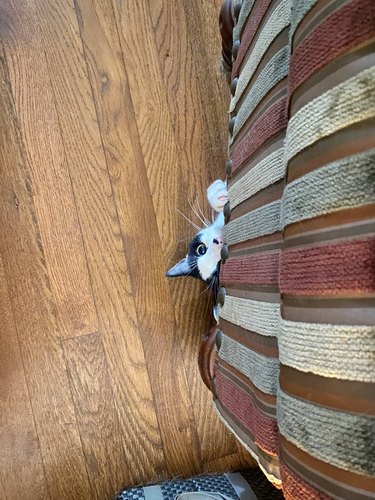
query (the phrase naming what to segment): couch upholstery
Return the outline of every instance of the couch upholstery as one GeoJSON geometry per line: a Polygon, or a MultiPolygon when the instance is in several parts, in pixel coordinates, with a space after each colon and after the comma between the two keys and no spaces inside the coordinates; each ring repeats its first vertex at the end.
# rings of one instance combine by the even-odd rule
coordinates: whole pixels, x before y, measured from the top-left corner
{"type": "Polygon", "coordinates": [[[233,49],[231,76],[232,98],[230,104],[228,172],[230,206],[226,207],[225,247],[222,252],[220,325],[211,337],[216,336],[217,352],[211,383],[215,406],[221,418],[256,459],[267,477],[290,499],[375,498],[375,110],[375,2],[371,0],[332,1],[302,0],[236,0],[232,3],[233,49]]]}

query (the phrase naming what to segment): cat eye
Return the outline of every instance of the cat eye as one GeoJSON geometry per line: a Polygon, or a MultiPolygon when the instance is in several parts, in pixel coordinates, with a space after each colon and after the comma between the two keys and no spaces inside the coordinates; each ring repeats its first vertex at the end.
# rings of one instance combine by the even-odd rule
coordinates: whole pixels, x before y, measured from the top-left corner
{"type": "Polygon", "coordinates": [[[202,243],[203,244],[199,244],[195,251],[197,255],[203,256],[206,253],[207,249],[206,245],[202,243]]]}

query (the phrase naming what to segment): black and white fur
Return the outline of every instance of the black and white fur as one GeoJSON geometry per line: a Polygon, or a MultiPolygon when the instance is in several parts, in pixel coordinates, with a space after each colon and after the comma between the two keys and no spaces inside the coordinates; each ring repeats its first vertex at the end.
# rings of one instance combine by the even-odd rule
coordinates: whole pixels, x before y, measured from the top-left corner
{"type": "Polygon", "coordinates": [[[209,288],[213,289],[214,299],[214,315],[217,320],[217,308],[216,299],[218,288],[218,279],[221,256],[220,255],[223,244],[223,234],[224,220],[223,209],[228,199],[227,187],[225,182],[221,180],[217,180],[207,188],[207,198],[215,214],[215,218],[211,224],[204,218],[200,218],[205,227],[200,229],[188,246],[188,254],[166,273],[166,277],[190,276],[201,279],[207,283],[209,288]]]}

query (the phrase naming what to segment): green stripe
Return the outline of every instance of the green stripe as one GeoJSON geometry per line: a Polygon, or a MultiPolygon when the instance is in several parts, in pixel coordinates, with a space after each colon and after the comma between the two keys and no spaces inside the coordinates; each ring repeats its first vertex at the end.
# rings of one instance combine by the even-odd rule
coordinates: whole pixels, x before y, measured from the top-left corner
{"type": "Polygon", "coordinates": [[[319,0],[294,0],[292,3],[291,29],[291,35],[293,35],[296,30],[298,26],[305,16],[318,1],[319,0]]]}
{"type": "Polygon", "coordinates": [[[317,169],[290,183],[285,189],[282,204],[282,221],[283,227],[295,222],[342,210],[368,205],[375,202],[375,148],[363,153],[344,158],[317,169]]]}
{"type": "Polygon", "coordinates": [[[266,235],[275,233],[281,229],[280,213],[281,205],[281,200],[275,201],[252,211],[228,223],[224,228],[225,237],[228,244],[229,245],[266,235]]]}
{"type": "Polygon", "coordinates": [[[251,350],[234,340],[224,335],[223,336],[222,343],[219,352],[219,357],[235,368],[244,375],[249,378],[254,385],[263,392],[267,394],[276,395],[277,389],[277,384],[279,372],[279,362],[277,358],[263,356],[251,350]]]}
{"type": "Polygon", "coordinates": [[[280,432],[287,440],[316,458],[348,471],[371,475],[375,475],[375,419],[365,415],[332,410],[322,406],[315,405],[303,400],[295,398],[279,389],[278,394],[278,423],[280,432]]]}
{"type": "Polygon", "coordinates": [[[375,66],[374,66],[343,82],[313,100],[304,106],[290,119],[287,130],[286,143],[286,157],[288,161],[309,146],[322,139],[329,136],[338,131],[356,123],[375,117],[375,66]]]}

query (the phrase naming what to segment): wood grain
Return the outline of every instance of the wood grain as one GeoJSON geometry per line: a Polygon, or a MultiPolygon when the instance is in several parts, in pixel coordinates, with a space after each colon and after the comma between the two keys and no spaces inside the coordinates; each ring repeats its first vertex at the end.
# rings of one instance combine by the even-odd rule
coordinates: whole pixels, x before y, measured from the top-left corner
{"type": "Polygon", "coordinates": [[[149,183],[142,157],[132,106],[122,59],[117,59],[116,54],[120,52],[118,39],[110,29],[115,23],[109,12],[96,3],[96,14],[101,27],[91,31],[95,26],[92,22],[87,22],[87,3],[77,2],[80,6],[82,33],[86,48],[95,33],[96,40],[100,39],[97,50],[88,56],[89,66],[107,160],[110,173],[128,260],[132,267],[131,276],[141,335],[146,356],[165,455],[168,475],[189,475],[199,470],[197,438],[189,409],[191,405],[183,366],[178,346],[174,345],[174,321],[169,292],[164,275],[164,261],[158,233],[154,207],[150,191],[147,187],[149,183]],[[111,84],[106,92],[101,92],[98,67],[111,84]],[[138,186],[146,186],[141,198],[133,195],[138,186]],[[147,244],[139,245],[143,234],[147,235],[147,244]],[[176,364],[172,367],[170,359],[176,359],[176,364]],[[172,403],[172,408],[168,408],[167,400],[172,403]],[[122,172],[118,168],[119,164],[124,166],[122,172]],[[112,116],[118,116],[117,121],[112,120],[112,116]],[[107,153],[115,150],[116,155],[107,153]],[[176,393],[180,396],[176,402],[176,393]],[[175,410],[175,403],[180,410],[175,410]]]}
{"type": "Polygon", "coordinates": [[[78,220],[63,146],[44,51],[43,42],[40,37],[37,14],[31,3],[27,4],[14,0],[3,2],[2,16],[3,22],[8,28],[4,43],[17,116],[19,120],[34,192],[34,201],[49,277],[60,324],[59,334],[64,338],[96,331],[98,327],[96,314],[78,220]]]}
{"type": "MultiPolygon", "coordinates": [[[[210,212],[205,193],[211,175],[218,177],[222,176],[226,153],[225,142],[211,141],[207,132],[209,121],[217,119],[210,109],[216,110],[216,106],[212,106],[212,96],[202,94],[200,80],[198,76],[199,54],[196,50],[195,41],[188,29],[188,22],[182,1],[166,2],[155,0],[150,14],[161,75],[176,144],[178,161],[173,168],[173,175],[178,174],[177,187],[178,209],[196,222],[201,225],[201,221],[194,215],[191,205],[196,201],[209,218],[210,212]]],[[[197,332],[204,332],[209,322],[211,304],[208,293],[202,293],[205,287],[193,280],[171,280],[169,284],[175,308],[176,325],[183,332],[188,332],[179,337],[184,355],[185,368],[188,375],[191,398],[194,402],[193,410],[198,432],[202,458],[204,462],[218,456],[233,453],[235,449],[235,442],[206,404],[209,395],[199,379],[195,376],[198,353],[197,346],[197,332]],[[197,317],[195,328],[190,327],[192,316],[197,317]]],[[[184,243],[184,247],[178,246],[173,258],[178,261],[186,252],[186,241],[191,229],[184,223],[177,225],[177,236],[174,241],[184,243]]],[[[162,243],[170,236],[162,232],[162,243]]],[[[180,217],[175,213],[174,218],[180,217]]]]}
{"type": "Polygon", "coordinates": [[[201,338],[209,323],[210,303],[199,280],[167,280],[163,272],[186,252],[186,244],[195,232],[176,211],[194,218],[189,202],[197,199],[204,210],[206,184],[222,175],[227,146],[226,115],[228,89],[219,72],[220,39],[216,24],[221,2],[161,2],[110,0],[7,0],[0,4],[0,37],[6,56],[0,54],[0,194],[0,300],[4,319],[0,335],[7,335],[0,359],[9,358],[0,368],[6,386],[0,384],[0,441],[6,448],[4,471],[0,471],[0,498],[14,498],[34,476],[30,498],[72,499],[111,498],[121,487],[203,472],[242,468],[251,462],[213,412],[211,398],[200,377],[197,360],[201,338]]]}
{"type": "Polygon", "coordinates": [[[115,401],[110,382],[106,359],[100,334],[94,333],[82,337],[64,341],[64,350],[67,362],[68,372],[71,383],[72,393],[77,415],[77,422],[82,442],[90,484],[92,488],[93,498],[100,500],[114,497],[123,480],[123,469],[128,466],[121,440],[121,431],[115,406],[115,401]]]}
{"type": "Polygon", "coordinates": [[[150,386],[150,382],[137,322],[129,276],[131,272],[126,266],[122,236],[112,192],[94,105],[75,11],[72,2],[69,9],[58,0],[49,1],[37,0],[40,16],[41,33],[44,40],[52,87],[56,97],[56,104],[86,250],[87,257],[99,319],[99,326],[101,331],[122,431],[122,445],[127,454],[129,466],[124,468],[123,484],[133,484],[157,477],[165,472],[165,461],[150,386]]]}
{"type": "Polygon", "coordinates": [[[51,498],[88,498],[90,493],[80,439],[76,426],[75,414],[68,383],[64,360],[60,344],[54,305],[32,197],[33,191],[31,180],[27,173],[25,155],[14,112],[13,104],[8,83],[9,77],[6,69],[3,54],[0,58],[0,106],[2,110],[0,121],[0,149],[1,153],[0,170],[0,196],[3,201],[0,213],[0,223],[3,233],[0,243],[0,250],[17,330],[28,388],[51,498]]]}
{"type": "Polygon", "coordinates": [[[0,315],[1,319],[0,330],[0,447],[0,497],[4,500],[11,500],[23,496],[25,491],[35,500],[44,500],[49,498],[39,443],[34,423],[19,344],[1,258],[0,259],[0,315]]]}

